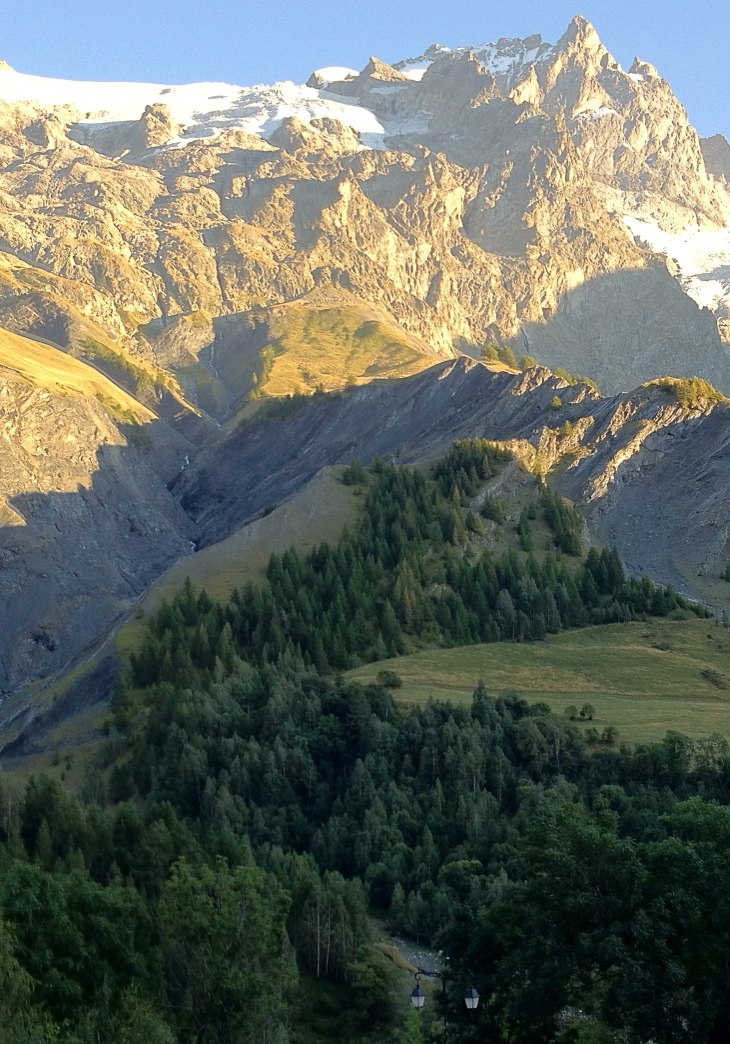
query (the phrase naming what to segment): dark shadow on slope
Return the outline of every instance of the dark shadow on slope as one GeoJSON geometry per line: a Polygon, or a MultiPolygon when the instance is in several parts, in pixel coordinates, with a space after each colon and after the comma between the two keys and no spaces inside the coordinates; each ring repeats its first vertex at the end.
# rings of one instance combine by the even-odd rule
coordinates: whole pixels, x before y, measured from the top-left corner
{"type": "Polygon", "coordinates": [[[200,528],[202,546],[217,542],[237,526],[270,506],[287,499],[325,466],[350,463],[355,457],[368,464],[376,454],[404,462],[436,457],[455,439],[471,436],[493,438],[528,437],[542,418],[551,416],[550,401],[559,388],[567,404],[586,393],[585,387],[565,389],[564,382],[540,367],[525,374],[495,373],[465,358],[436,365],[409,379],[378,381],[344,392],[274,401],[211,448],[202,451],[191,468],[177,477],[171,488],[185,510],[200,528]]]}
{"type": "Polygon", "coordinates": [[[730,358],[720,339],[715,318],[707,309],[702,309],[683,292],[679,284],[658,261],[646,269],[625,270],[597,277],[564,294],[554,315],[545,323],[526,323],[515,343],[516,354],[528,354],[547,365],[590,376],[609,394],[633,389],[648,380],[665,375],[688,377],[698,375],[730,395],[730,358]]]}
{"type": "Polygon", "coordinates": [[[0,527],[0,691],[5,695],[31,679],[44,678],[75,662],[83,649],[91,649],[117,618],[134,606],[135,600],[171,562],[190,552],[195,529],[166,487],[169,480],[189,461],[194,447],[162,421],[154,421],[145,425],[116,425],[127,445],[100,445],[96,451],[97,466],[86,489],[79,485],[75,492],[23,493],[9,499],[9,506],[19,517],[20,524],[0,527]]]}

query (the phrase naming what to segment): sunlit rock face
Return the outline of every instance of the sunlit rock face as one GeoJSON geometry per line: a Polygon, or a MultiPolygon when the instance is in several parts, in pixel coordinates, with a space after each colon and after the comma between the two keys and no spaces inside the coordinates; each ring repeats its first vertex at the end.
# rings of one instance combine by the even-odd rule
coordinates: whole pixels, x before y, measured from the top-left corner
{"type": "MultiPolygon", "coordinates": [[[[707,173],[699,140],[670,86],[649,63],[637,59],[627,73],[603,46],[594,27],[577,17],[555,45],[534,37],[452,50],[435,45],[423,55],[390,65],[372,57],[360,72],[335,67],[317,71],[306,86],[87,84],[41,79],[0,68],[0,246],[11,267],[22,260],[39,274],[22,282],[0,277],[0,320],[15,330],[73,342],[74,318],[67,305],[98,325],[122,350],[167,367],[171,356],[157,356],[160,326],[177,316],[201,314],[209,320],[314,296],[343,294],[374,307],[441,358],[476,350],[488,339],[526,341],[543,362],[574,366],[611,390],[665,371],[700,374],[728,388],[727,360],[713,322],[686,307],[685,293],[723,319],[726,288],[693,238],[691,259],[675,247],[675,238],[722,230],[730,212],[720,143],[707,173]],[[592,338],[579,288],[605,295],[605,275],[625,273],[620,292],[631,313],[631,337],[621,324],[597,346],[586,343],[584,360],[577,345],[592,338]],[[662,330],[645,304],[645,270],[667,265],[675,283],[662,288],[662,330]],[[676,315],[676,332],[661,363],[665,331],[676,315]],[[617,359],[632,363],[624,380],[617,359]],[[54,298],[54,319],[41,299],[54,298]]],[[[193,359],[209,366],[204,345],[193,359]]]]}

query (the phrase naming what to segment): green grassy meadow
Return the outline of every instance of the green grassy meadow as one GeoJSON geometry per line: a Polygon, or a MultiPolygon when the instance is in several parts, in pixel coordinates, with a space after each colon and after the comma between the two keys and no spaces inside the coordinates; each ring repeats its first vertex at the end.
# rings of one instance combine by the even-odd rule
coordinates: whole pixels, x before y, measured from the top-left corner
{"type": "Polygon", "coordinates": [[[589,702],[597,709],[592,725],[600,729],[610,724],[618,727],[620,740],[639,742],[661,738],[669,728],[697,739],[718,732],[730,738],[730,632],[710,620],[672,621],[662,619],[619,625],[610,625],[563,633],[538,643],[502,643],[421,651],[411,655],[361,667],[348,674],[354,680],[374,679],[380,670],[393,670],[404,682],[395,694],[398,703],[405,708],[434,698],[469,704],[475,683],[481,678],[492,695],[514,692],[531,702],[545,701],[559,714],[569,706],[589,702]]]}

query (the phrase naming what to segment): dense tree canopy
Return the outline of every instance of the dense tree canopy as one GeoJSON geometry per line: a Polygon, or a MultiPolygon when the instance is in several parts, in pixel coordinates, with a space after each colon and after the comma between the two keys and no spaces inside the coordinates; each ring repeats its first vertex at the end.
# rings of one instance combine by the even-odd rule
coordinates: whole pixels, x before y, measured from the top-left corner
{"type": "Polygon", "coordinates": [[[371,945],[371,914],[376,913],[399,932],[449,951],[454,983],[475,983],[483,1000],[470,1022],[452,1010],[452,1041],[727,1042],[730,928],[730,751],[720,736],[698,743],[671,732],[661,744],[590,748],[575,723],[512,695],[491,696],[480,682],[469,708],[432,702],[402,714],[387,686],[349,683],[336,669],[421,643],[530,638],[597,620],[691,611],[674,593],[643,580],[627,580],[614,552],[592,550],[580,559],[580,528],[573,510],[545,489],[518,516],[516,543],[496,553],[483,546],[476,518],[482,484],[506,462],[487,443],[458,444],[429,480],[416,471],[378,463],[372,473],[356,466],[346,477],[363,491],[363,520],[336,546],[272,557],[266,585],[250,586],[222,605],[189,585],[151,621],[149,635],[116,699],[105,747],[88,772],[80,800],[45,778],[30,780],[21,797],[0,789],[0,1041],[287,1041],[303,976],[354,989],[337,1032],[343,1040],[418,1040],[417,1026],[394,1027],[389,974],[371,945]],[[538,522],[548,525],[554,548],[526,549],[538,522]]]}

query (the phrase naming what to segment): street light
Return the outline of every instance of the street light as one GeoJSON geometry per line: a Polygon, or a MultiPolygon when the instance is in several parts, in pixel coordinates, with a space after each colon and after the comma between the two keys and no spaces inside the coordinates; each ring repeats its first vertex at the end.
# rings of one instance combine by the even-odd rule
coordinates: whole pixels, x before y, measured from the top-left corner
{"type": "Polygon", "coordinates": [[[478,1007],[479,1001],[479,994],[475,987],[471,986],[465,991],[464,999],[467,1009],[474,1010],[478,1007]]]}
{"type": "Polygon", "coordinates": [[[424,1007],[425,1001],[425,994],[420,985],[420,973],[415,973],[416,984],[410,995],[410,1000],[413,1007],[420,1010],[424,1007]]]}
{"type": "MultiPolygon", "coordinates": [[[[448,1010],[447,997],[447,981],[445,972],[437,971],[432,973],[426,972],[421,968],[415,974],[416,984],[410,995],[410,1000],[413,1007],[419,1010],[425,1006],[425,994],[420,985],[420,980],[422,972],[426,974],[437,974],[441,980],[443,999],[443,1010],[444,1040],[448,1040],[448,1025],[447,1014],[448,1010]]],[[[464,1001],[467,1009],[473,1011],[478,1007],[480,996],[475,986],[470,986],[465,990],[464,1001]]]]}

